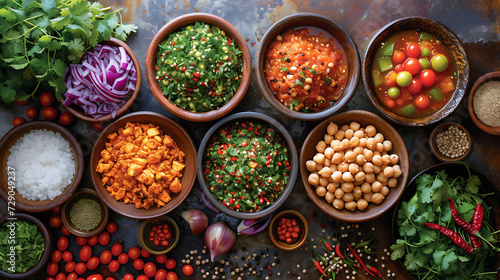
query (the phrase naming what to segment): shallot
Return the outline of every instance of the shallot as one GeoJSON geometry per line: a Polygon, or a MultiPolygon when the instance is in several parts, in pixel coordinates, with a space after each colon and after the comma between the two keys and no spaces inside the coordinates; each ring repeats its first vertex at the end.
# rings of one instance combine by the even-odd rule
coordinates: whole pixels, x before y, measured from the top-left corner
{"type": "Polygon", "coordinates": [[[210,252],[212,262],[216,256],[223,254],[229,251],[235,244],[236,236],[234,232],[226,223],[222,222],[218,222],[210,225],[207,229],[204,237],[205,243],[210,252]]]}
{"type": "Polygon", "coordinates": [[[202,232],[207,228],[209,223],[207,215],[202,211],[197,209],[190,209],[185,211],[184,211],[180,214],[182,218],[188,222],[190,226],[193,236],[202,232]]]}
{"type": "Polygon", "coordinates": [[[251,235],[256,234],[267,228],[273,216],[273,214],[272,214],[268,216],[260,219],[254,219],[244,220],[238,225],[237,229],[238,235],[251,235]]]}

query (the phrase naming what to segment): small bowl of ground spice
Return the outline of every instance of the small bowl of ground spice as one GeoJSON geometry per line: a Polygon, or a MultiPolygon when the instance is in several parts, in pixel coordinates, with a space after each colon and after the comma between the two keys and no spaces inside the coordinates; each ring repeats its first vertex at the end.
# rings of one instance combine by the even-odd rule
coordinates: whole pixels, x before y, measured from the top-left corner
{"type": "Polygon", "coordinates": [[[93,190],[84,188],[72,196],[63,206],[61,215],[64,226],[74,235],[82,237],[89,237],[98,234],[105,229],[109,216],[108,206],[102,201],[97,193],[93,190]]]}
{"type": "Polygon", "coordinates": [[[429,143],[432,153],[440,160],[444,162],[459,161],[465,158],[470,153],[472,144],[469,132],[462,126],[456,123],[448,122],[438,125],[431,133],[429,139],[429,143]]]}
{"type": "Polygon", "coordinates": [[[471,89],[468,104],[469,113],[473,121],[480,129],[489,134],[494,135],[500,135],[500,71],[488,73],[478,79],[471,89]]]}

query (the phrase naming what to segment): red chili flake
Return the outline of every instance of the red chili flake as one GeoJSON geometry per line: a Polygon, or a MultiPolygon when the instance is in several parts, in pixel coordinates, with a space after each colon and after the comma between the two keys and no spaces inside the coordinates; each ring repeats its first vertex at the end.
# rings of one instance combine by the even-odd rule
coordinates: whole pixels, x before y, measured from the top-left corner
{"type": "Polygon", "coordinates": [[[218,182],[222,184],[223,182],[219,177],[218,182]]]}
{"type": "Polygon", "coordinates": [[[169,51],[167,52],[164,53],[166,54],[170,54],[172,52],[169,51]]]}
{"type": "Polygon", "coordinates": [[[193,78],[193,81],[198,82],[199,79],[197,78],[193,78]]]}
{"type": "Polygon", "coordinates": [[[229,159],[232,161],[235,161],[239,159],[237,157],[233,157],[229,159]]]}
{"type": "Polygon", "coordinates": [[[230,57],[227,59],[230,61],[232,61],[232,58],[230,57]]]}
{"type": "Polygon", "coordinates": [[[195,90],[191,88],[186,88],[186,91],[191,92],[193,92],[195,90]]]}
{"type": "Polygon", "coordinates": [[[256,135],[260,135],[260,133],[259,132],[255,130],[254,132],[256,135]]]}
{"type": "Polygon", "coordinates": [[[243,146],[241,147],[246,147],[248,145],[247,141],[243,141],[241,145],[243,146]]]}
{"type": "Polygon", "coordinates": [[[210,29],[209,29],[211,33],[213,32],[211,27],[210,29]]]}
{"type": "MultiPolygon", "coordinates": [[[[193,77],[199,78],[200,77],[200,73],[198,72],[194,72],[193,75],[193,77]]],[[[192,63],[193,65],[195,64],[193,63],[192,63]]]]}
{"type": "Polygon", "coordinates": [[[187,67],[186,69],[186,66],[183,66],[181,69],[181,71],[186,71],[187,67]]]}
{"type": "Polygon", "coordinates": [[[249,175],[244,176],[247,178],[245,179],[249,179],[249,175]]]}
{"type": "Polygon", "coordinates": [[[204,41],[202,42],[206,41],[206,38],[202,38],[201,41],[204,41]]]}
{"type": "Polygon", "coordinates": [[[157,66],[155,66],[155,70],[159,70],[159,67],[157,66]]]}
{"type": "Polygon", "coordinates": [[[231,139],[231,136],[229,134],[225,136],[228,137],[226,138],[231,139]]]}
{"type": "Polygon", "coordinates": [[[173,42],[172,45],[173,46],[177,43],[175,42],[173,42]]]}
{"type": "Polygon", "coordinates": [[[234,202],[234,198],[230,198],[229,203],[232,205],[234,202]]]}
{"type": "Polygon", "coordinates": [[[210,171],[207,167],[204,172],[207,173],[211,172],[210,171]]]}
{"type": "Polygon", "coordinates": [[[251,131],[253,130],[253,127],[247,127],[249,128],[246,130],[251,131]]]}
{"type": "Polygon", "coordinates": [[[180,69],[177,67],[179,66],[174,67],[176,68],[176,70],[180,69]]]}
{"type": "Polygon", "coordinates": [[[223,151],[220,149],[219,148],[218,153],[219,155],[223,155],[223,151]]]}
{"type": "Polygon", "coordinates": [[[240,204],[237,204],[235,207],[235,208],[240,209],[241,205],[240,207],[240,204]]]}
{"type": "Polygon", "coordinates": [[[223,170],[225,169],[225,165],[223,164],[221,167],[222,171],[223,170]]]}

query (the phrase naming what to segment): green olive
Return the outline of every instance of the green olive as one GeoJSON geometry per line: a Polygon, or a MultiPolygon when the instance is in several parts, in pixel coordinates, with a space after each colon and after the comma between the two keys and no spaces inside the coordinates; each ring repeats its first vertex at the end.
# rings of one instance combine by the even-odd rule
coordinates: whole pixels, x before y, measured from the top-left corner
{"type": "Polygon", "coordinates": [[[400,94],[400,89],[397,87],[392,87],[388,89],[388,96],[394,99],[398,97],[400,94]]]}
{"type": "Polygon", "coordinates": [[[431,54],[431,52],[429,48],[425,48],[425,47],[421,49],[421,55],[425,57],[429,57],[431,54]]]}
{"type": "Polygon", "coordinates": [[[397,74],[396,79],[397,84],[402,87],[406,87],[410,85],[412,80],[412,76],[410,72],[406,71],[401,71],[401,72],[397,74]]]}
{"type": "Polygon", "coordinates": [[[420,58],[419,61],[420,65],[422,69],[429,69],[431,65],[428,59],[426,58],[420,58]]]}
{"type": "Polygon", "coordinates": [[[432,68],[437,72],[441,72],[445,71],[448,67],[449,62],[448,61],[448,60],[445,55],[439,54],[432,57],[431,62],[432,68]]]}

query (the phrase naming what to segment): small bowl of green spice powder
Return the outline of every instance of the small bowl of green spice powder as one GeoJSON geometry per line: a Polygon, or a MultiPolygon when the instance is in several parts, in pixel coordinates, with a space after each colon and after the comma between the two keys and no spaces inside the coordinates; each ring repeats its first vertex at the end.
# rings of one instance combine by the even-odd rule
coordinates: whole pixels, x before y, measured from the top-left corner
{"type": "Polygon", "coordinates": [[[109,216],[108,208],[93,189],[82,189],[70,198],[64,205],[61,214],[63,223],[68,230],[74,235],[82,237],[89,237],[98,234],[105,229],[109,216]]]}

